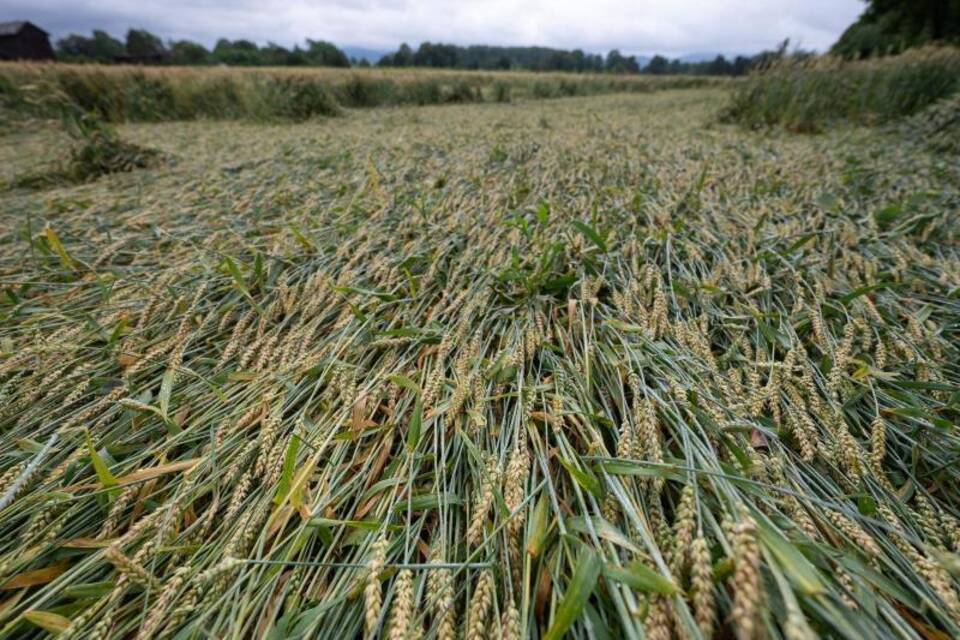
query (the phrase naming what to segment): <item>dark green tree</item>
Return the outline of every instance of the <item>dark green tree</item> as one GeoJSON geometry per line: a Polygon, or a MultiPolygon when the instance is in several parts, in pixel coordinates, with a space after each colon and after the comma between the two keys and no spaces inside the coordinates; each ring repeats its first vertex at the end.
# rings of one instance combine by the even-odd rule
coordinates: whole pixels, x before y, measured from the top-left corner
{"type": "Polygon", "coordinates": [[[347,67],[351,66],[349,60],[345,53],[333,44],[325,41],[316,41],[308,39],[305,55],[309,64],[317,66],[347,67]]]}
{"type": "Polygon", "coordinates": [[[287,66],[306,66],[308,62],[306,53],[299,45],[295,45],[293,49],[289,53],[287,60],[287,66]]]}
{"type": "Polygon", "coordinates": [[[723,55],[719,55],[712,61],[711,61],[707,67],[706,72],[709,75],[733,75],[733,68],[730,62],[729,63],[723,55]]]}
{"type": "Polygon", "coordinates": [[[118,39],[114,38],[104,31],[100,30],[95,30],[92,32],[93,54],[94,59],[105,62],[114,61],[121,57],[124,52],[124,46],[118,39]]]}
{"type": "Polygon", "coordinates": [[[631,56],[623,56],[618,50],[614,49],[608,53],[605,64],[605,71],[612,73],[639,73],[639,66],[635,58],[631,56]]]}
{"type": "Polygon", "coordinates": [[[414,54],[413,59],[415,66],[442,68],[456,68],[461,66],[461,62],[466,62],[461,59],[460,52],[461,48],[453,45],[438,43],[434,44],[429,42],[422,43],[414,54]]]}
{"type": "Polygon", "coordinates": [[[750,70],[752,66],[752,59],[741,55],[736,57],[732,65],[732,75],[739,76],[746,75],[750,70]]]}
{"type": "Polygon", "coordinates": [[[101,30],[94,30],[91,38],[74,33],[56,42],[57,55],[61,60],[69,62],[98,62],[105,63],[114,62],[123,56],[125,51],[123,43],[101,30]]]}
{"type": "MultiPolygon", "coordinates": [[[[483,45],[460,46],[448,44],[426,42],[421,44],[415,52],[406,43],[402,44],[396,52],[383,56],[377,64],[383,67],[405,67],[410,66],[492,70],[517,68],[538,71],[604,71],[604,56],[584,53],[581,49],[571,51],[541,47],[506,47],[483,45]]],[[[629,71],[635,60],[621,56],[625,69],[629,71]]]]}
{"type": "Polygon", "coordinates": [[[645,73],[656,75],[663,75],[669,73],[669,61],[663,55],[654,55],[648,63],[644,70],[645,73]]]}
{"type": "Polygon", "coordinates": [[[90,38],[77,34],[71,34],[56,41],[55,47],[57,58],[62,61],[73,62],[88,60],[90,59],[88,54],[92,50],[90,38]]]}
{"type": "Polygon", "coordinates": [[[233,66],[258,66],[262,63],[258,46],[254,42],[247,40],[240,40],[232,41],[225,39],[221,39],[217,41],[212,53],[212,57],[216,62],[233,66]]]}
{"type": "Polygon", "coordinates": [[[204,47],[201,44],[187,40],[169,42],[169,50],[170,62],[175,65],[202,65],[210,62],[210,52],[204,47]]]}
{"type": "Polygon", "coordinates": [[[960,0],[867,0],[867,8],[856,22],[847,29],[832,49],[833,53],[851,58],[898,53],[908,48],[932,42],[960,43],[960,0]]]}
{"type": "Polygon", "coordinates": [[[399,48],[395,53],[386,55],[379,61],[378,66],[407,67],[413,65],[413,52],[410,46],[406,43],[402,43],[399,48]]]}
{"type": "Polygon", "coordinates": [[[267,66],[287,66],[291,64],[291,51],[275,43],[269,42],[265,46],[259,49],[260,64],[267,66]]]}
{"type": "Polygon", "coordinates": [[[156,61],[161,60],[166,57],[167,51],[161,39],[157,36],[143,29],[130,29],[127,34],[126,39],[126,53],[132,60],[149,61],[156,61]]]}

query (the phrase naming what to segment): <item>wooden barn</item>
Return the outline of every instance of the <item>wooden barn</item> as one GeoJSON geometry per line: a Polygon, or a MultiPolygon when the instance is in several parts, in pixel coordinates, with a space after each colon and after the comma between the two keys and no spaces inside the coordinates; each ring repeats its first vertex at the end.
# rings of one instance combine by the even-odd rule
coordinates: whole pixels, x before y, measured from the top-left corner
{"type": "Polygon", "coordinates": [[[54,58],[54,53],[50,43],[48,33],[28,21],[0,22],[0,60],[48,60],[54,58]]]}

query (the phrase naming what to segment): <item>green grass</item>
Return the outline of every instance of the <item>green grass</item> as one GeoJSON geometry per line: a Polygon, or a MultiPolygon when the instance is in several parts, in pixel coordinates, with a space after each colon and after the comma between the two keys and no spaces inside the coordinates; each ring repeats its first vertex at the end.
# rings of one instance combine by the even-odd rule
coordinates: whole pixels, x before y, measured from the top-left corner
{"type": "MultiPolygon", "coordinates": [[[[960,547],[960,329],[959,164],[887,129],[838,128],[816,137],[755,133],[713,123],[727,94],[713,89],[533,102],[358,110],[299,125],[201,121],[120,125],[121,139],[174,157],[177,161],[43,190],[6,189],[0,211],[0,637],[179,637],[345,638],[405,631],[431,638],[472,630],[470,637],[621,638],[940,638],[960,635],[957,570],[960,547]]],[[[59,156],[64,132],[35,124],[0,137],[0,176],[7,179],[59,156]]]]}
{"type": "Polygon", "coordinates": [[[852,62],[830,57],[799,59],[787,58],[751,75],[747,81],[737,86],[732,98],[723,115],[725,121],[738,123],[753,128],[778,125],[797,132],[816,132],[844,121],[870,125],[888,122],[913,114],[960,89],[960,50],[953,48],[926,48],[909,51],[898,56],[852,62]]]}

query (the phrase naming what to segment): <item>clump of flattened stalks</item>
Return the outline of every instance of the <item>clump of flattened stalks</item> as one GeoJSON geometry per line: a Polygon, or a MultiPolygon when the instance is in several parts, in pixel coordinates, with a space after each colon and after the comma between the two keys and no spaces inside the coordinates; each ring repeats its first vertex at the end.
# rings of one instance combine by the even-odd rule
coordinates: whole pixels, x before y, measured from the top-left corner
{"type": "Polygon", "coordinates": [[[32,188],[51,186],[60,183],[83,183],[109,174],[129,172],[139,169],[156,166],[164,160],[165,155],[157,150],[148,148],[122,139],[113,127],[99,115],[85,110],[60,92],[55,94],[48,101],[56,105],[63,127],[70,139],[70,147],[65,161],[44,171],[21,176],[14,180],[13,186],[32,188]]]}
{"type": "Polygon", "coordinates": [[[63,175],[66,179],[77,182],[84,182],[107,174],[126,172],[155,165],[163,157],[158,151],[122,140],[114,131],[105,124],[81,120],[76,126],[75,141],[78,143],[71,152],[69,161],[63,170],[63,175]]]}

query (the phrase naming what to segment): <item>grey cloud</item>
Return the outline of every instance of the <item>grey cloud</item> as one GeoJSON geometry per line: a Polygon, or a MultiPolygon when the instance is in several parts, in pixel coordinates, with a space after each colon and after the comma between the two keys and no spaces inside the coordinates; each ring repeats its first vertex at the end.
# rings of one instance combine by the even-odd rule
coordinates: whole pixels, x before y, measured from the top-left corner
{"type": "Polygon", "coordinates": [[[630,53],[662,53],[673,55],[695,52],[747,53],[770,47],[786,36],[810,48],[825,50],[864,8],[861,0],[650,0],[627,3],[615,0],[372,0],[157,0],[5,0],[0,19],[30,19],[57,36],[99,28],[121,37],[129,27],[144,27],[169,39],[190,38],[211,45],[219,37],[251,39],[264,44],[268,40],[289,46],[309,38],[330,40],[338,44],[390,49],[405,41],[414,45],[425,40],[448,42],[552,46],[602,52],[615,47],[630,53]]]}

